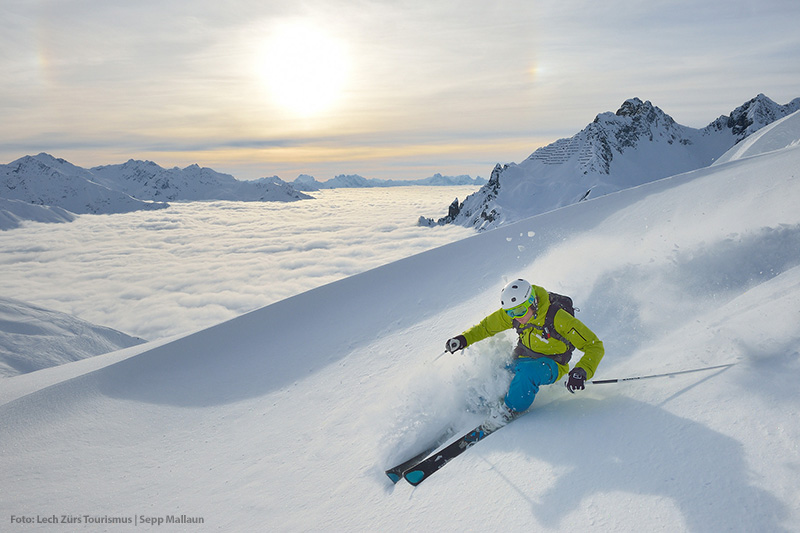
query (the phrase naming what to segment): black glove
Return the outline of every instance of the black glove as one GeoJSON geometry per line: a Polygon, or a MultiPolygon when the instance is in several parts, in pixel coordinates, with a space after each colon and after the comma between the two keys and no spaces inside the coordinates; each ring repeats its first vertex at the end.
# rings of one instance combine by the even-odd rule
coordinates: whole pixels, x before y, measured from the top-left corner
{"type": "Polygon", "coordinates": [[[570,393],[574,393],[575,390],[585,390],[585,381],[587,376],[586,372],[583,368],[575,367],[571,372],[567,381],[566,386],[570,393]]]}
{"type": "Polygon", "coordinates": [[[453,338],[452,338],[447,341],[445,351],[452,353],[454,353],[467,347],[467,341],[463,335],[459,335],[453,338]]]}

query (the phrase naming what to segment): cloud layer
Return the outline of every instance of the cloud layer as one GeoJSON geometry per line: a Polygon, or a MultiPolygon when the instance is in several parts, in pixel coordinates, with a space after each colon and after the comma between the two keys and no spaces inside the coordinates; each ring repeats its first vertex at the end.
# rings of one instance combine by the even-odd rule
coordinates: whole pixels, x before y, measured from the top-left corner
{"type": "Polygon", "coordinates": [[[423,228],[415,225],[419,216],[438,216],[455,195],[462,198],[476,187],[406,187],[387,189],[337,189],[313,193],[318,199],[287,204],[247,202],[174,203],[168,210],[115,215],[85,215],[68,224],[25,223],[22,228],[0,233],[1,294],[78,316],[86,320],[150,340],[204,328],[317,286],[474,234],[464,227],[423,228]]]}

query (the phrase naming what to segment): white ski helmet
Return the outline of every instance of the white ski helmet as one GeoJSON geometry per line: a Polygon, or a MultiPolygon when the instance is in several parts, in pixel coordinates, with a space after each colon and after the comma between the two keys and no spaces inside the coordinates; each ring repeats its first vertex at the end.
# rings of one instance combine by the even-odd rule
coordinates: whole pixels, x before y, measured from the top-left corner
{"type": "Polygon", "coordinates": [[[504,310],[508,310],[519,306],[528,301],[532,294],[532,287],[530,283],[522,279],[517,279],[507,284],[501,291],[501,305],[504,310]]]}

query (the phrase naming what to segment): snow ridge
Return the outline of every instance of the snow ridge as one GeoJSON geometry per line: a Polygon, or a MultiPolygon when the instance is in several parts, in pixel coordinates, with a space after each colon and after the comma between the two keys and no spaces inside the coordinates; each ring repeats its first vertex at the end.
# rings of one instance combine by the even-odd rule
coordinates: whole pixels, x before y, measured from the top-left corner
{"type": "Polygon", "coordinates": [[[0,377],[10,377],[110,352],[144,343],[143,339],[133,337],[107,327],[97,326],[73,316],[36,306],[10,298],[0,297],[0,377]]]}
{"type": "Polygon", "coordinates": [[[796,132],[800,130],[800,112],[796,112],[768,125],[755,132],[729,150],[713,163],[717,165],[745,158],[764,154],[800,145],[796,132]]]}
{"type": "Polygon", "coordinates": [[[722,116],[704,128],[697,129],[681,125],[649,101],[633,98],[626,100],[615,113],[607,112],[599,114],[592,123],[571,138],[561,139],[534,152],[523,162],[496,166],[488,183],[459,204],[457,200],[448,207],[448,215],[436,221],[422,217],[420,225],[430,225],[454,223],[482,230],[490,229],[547,211],[673,175],[708,166],[734,145],[765,126],[800,109],[800,97],[785,105],[779,105],[760,93],[727,116],[722,116]]]}
{"type": "Polygon", "coordinates": [[[75,220],[75,215],[62,208],[37,205],[17,200],[11,200],[0,198],[0,230],[7,230],[19,227],[23,221],[32,221],[46,223],[69,222],[75,220]]]}

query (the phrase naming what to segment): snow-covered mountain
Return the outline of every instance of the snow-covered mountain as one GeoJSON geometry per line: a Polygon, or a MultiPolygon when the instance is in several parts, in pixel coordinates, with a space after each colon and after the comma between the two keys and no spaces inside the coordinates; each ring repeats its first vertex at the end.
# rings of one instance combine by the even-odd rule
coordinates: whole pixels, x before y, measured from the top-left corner
{"type": "Polygon", "coordinates": [[[337,188],[360,188],[374,186],[377,184],[377,179],[372,181],[368,179],[356,174],[350,175],[340,174],[331,179],[324,182],[317,181],[314,177],[306,175],[300,175],[293,183],[294,187],[302,188],[302,190],[313,190],[337,188]]]}
{"type": "Polygon", "coordinates": [[[133,198],[128,194],[91,181],[89,172],[73,165],[61,159],[57,159],[47,154],[40,154],[36,156],[26,156],[7,164],[0,165],[0,197],[9,200],[16,200],[36,205],[56,207],[78,214],[103,214],[122,213],[145,209],[158,209],[167,207],[167,204],[148,202],[133,198]]]}
{"type": "Polygon", "coordinates": [[[313,198],[298,191],[289,184],[275,177],[251,181],[241,181],[228,174],[221,173],[195,164],[182,169],[177,167],[166,169],[151,161],[131,160],[123,164],[100,166],[90,169],[92,180],[113,189],[119,190],[139,199],[166,201],[191,201],[214,200],[243,201],[276,201],[287,202],[313,198]]]}
{"type": "Polygon", "coordinates": [[[0,377],[10,377],[114,351],[144,343],[143,339],[132,337],[112,329],[91,324],[76,317],[5,297],[0,297],[0,377]]]}
{"type": "Polygon", "coordinates": [[[467,175],[447,176],[437,173],[432,176],[425,178],[413,180],[400,180],[365,178],[359,175],[339,175],[327,181],[319,182],[312,176],[302,174],[291,183],[297,190],[314,191],[322,189],[349,188],[391,187],[404,186],[449,186],[484,185],[487,181],[480,177],[473,178],[467,175]]]}
{"type": "MultiPolygon", "coordinates": [[[[152,162],[130,160],[124,164],[102,166],[86,169],[45,153],[34,156],[26,156],[8,164],[0,165],[0,199],[16,200],[30,204],[64,209],[77,214],[108,214],[128,212],[143,209],[158,209],[168,207],[167,201],[227,200],[232,201],[277,201],[286,202],[312,198],[276,177],[250,181],[240,181],[229,175],[196,165],[180,168],[165,169],[152,162]]],[[[17,204],[4,204],[0,208],[0,229],[12,229],[23,219],[44,220],[66,219],[58,214],[22,209],[17,204]]]]}
{"type": "Polygon", "coordinates": [[[537,150],[524,161],[495,167],[487,184],[461,202],[456,201],[449,206],[447,215],[435,222],[431,219],[421,218],[419,223],[426,225],[454,223],[486,230],[560,207],[691,170],[706,167],[735,144],[766,125],[800,109],[800,97],[785,105],[779,105],[760,93],[727,116],[722,116],[704,128],[696,129],[678,124],[658,107],[637,98],[626,100],[616,113],[607,112],[598,115],[593,122],[573,137],[559,140],[537,150]]]}
{"type": "Polygon", "coordinates": [[[4,198],[0,198],[0,230],[7,230],[17,228],[24,221],[31,221],[48,223],[69,222],[75,220],[75,215],[64,209],[57,207],[44,206],[36,205],[18,200],[9,200],[4,198]]]}
{"type": "Polygon", "coordinates": [[[51,531],[44,520],[63,513],[83,530],[139,531],[161,520],[164,530],[233,531],[586,531],[793,532],[800,523],[800,415],[797,377],[800,373],[800,211],[796,206],[800,193],[800,125],[796,114],[767,132],[757,147],[730,156],[725,162],[535,216],[323,286],[160,346],[147,345],[8,379],[0,391],[0,468],[4,482],[0,513],[14,530],[51,531]],[[485,416],[485,402],[501,397],[509,381],[505,366],[515,341],[511,331],[437,360],[445,341],[497,308],[503,282],[521,276],[574,298],[582,320],[603,339],[606,350],[597,379],[650,375],[734,363],[727,369],[612,384],[587,384],[587,390],[570,395],[561,383],[542,388],[530,413],[475,445],[421,486],[392,485],[382,470],[420,450],[447,427],[466,431],[485,416]]]}
{"type": "Polygon", "coordinates": [[[411,184],[433,186],[455,186],[478,185],[483,185],[488,181],[480,176],[473,178],[469,175],[445,176],[440,173],[436,173],[429,177],[418,180],[413,180],[411,184]]]}
{"type": "Polygon", "coordinates": [[[800,139],[797,134],[800,129],[800,113],[796,112],[783,118],[778,119],[749,135],[743,140],[730,149],[716,160],[712,165],[718,165],[748,157],[753,157],[800,145],[800,139]]]}

